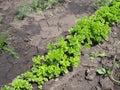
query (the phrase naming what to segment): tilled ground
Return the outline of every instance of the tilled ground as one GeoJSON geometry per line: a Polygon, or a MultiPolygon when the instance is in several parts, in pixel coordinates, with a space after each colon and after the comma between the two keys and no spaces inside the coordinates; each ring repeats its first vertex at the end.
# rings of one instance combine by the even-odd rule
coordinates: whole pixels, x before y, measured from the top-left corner
{"type": "MultiPolygon", "coordinates": [[[[9,39],[11,43],[10,46],[14,49],[20,54],[20,58],[17,60],[13,57],[7,53],[3,53],[2,57],[0,57],[0,84],[1,86],[9,83],[18,75],[30,69],[32,65],[32,63],[31,58],[35,55],[41,54],[39,55],[41,55],[47,52],[46,46],[48,42],[54,42],[60,37],[65,37],[68,33],[68,29],[69,29],[75,25],[75,20],[84,16],[88,16],[94,13],[94,8],[90,6],[92,5],[90,3],[95,0],[64,0],[67,2],[64,2],[55,6],[51,9],[47,10],[44,11],[42,15],[34,14],[29,15],[28,17],[24,18],[24,20],[16,21],[14,19],[16,15],[17,11],[15,10],[15,6],[20,4],[21,2],[18,0],[1,0],[0,3],[0,15],[3,16],[2,25],[2,27],[0,27],[0,32],[6,30],[7,28],[10,32],[9,39]]],[[[109,41],[105,41],[100,45],[94,46],[89,50],[83,49],[82,51],[81,60],[80,64],[78,68],[73,68],[73,71],[58,78],[51,80],[47,82],[43,85],[43,90],[119,90],[120,86],[116,84],[113,83],[108,77],[97,75],[96,72],[97,69],[103,66],[108,67],[112,65],[113,56],[115,55],[115,48],[116,48],[115,44],[120,41],[120,26],[116,24],[116,26],[111,27],[112,32],[109,36],[109,41]],[[89,56],[91,52],[102,52],[100,51],[104,51],[107,53],[107,57],[103,58],[97,57],[92,63],[90,60],[90,56],[89,56]]],[[[120,74],[119,71],[115,71],[115,78],[118,79],[120,78],[120,74]]],[[[118,60],[119,58],[120,50],[118,50],[117,56],[118,60]]],[[[33,90],[37,90],[36,88],[33,90]]],[[[115,69],[118,70],[120,69],[115,69]]]]}

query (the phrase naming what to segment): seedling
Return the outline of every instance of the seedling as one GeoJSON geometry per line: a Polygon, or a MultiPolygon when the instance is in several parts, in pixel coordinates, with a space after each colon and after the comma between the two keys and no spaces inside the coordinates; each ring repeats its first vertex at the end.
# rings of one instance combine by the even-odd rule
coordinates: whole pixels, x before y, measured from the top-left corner
{"type": "Polygon", "coordinates": [[[3,18],[4,17],[0,16],[0,28],[2,26],[1,22],[3,18]]]}
{"type": "Polygon", "coordinates": [[[95,61],[93,60],[97,57],[105,57],[106,55],[107,54],[103,51],[104,52],[91,52],[90,55],[90,60],[93,61],[95,61]]]}
{"type": "Polygon", "coordinates": [[[4,90],[15,90],[12,86],[8,86],[6,85],[1,89],[4,90]]]}
{"type": "Polygon", "coordinates": [[[112,2],[112,0],[97,0],[91,4],[97,8],[100,8],[102,6],[109,6],[112,2]]]}
{"type": "Polygon", "coordinates": [[[3,17],[1,15],[0,18],[0,23],[2,21],[3,17]]]}
{"type": "Polygon", "coordinates": [[[3,52],[1,51],[6,51],[13,55],[15,58],[19,58],[19,55],[14,51],[10,48],[9,47],[7,39],[7,37],[9,33],[8,31],[5,31],[1,33],[0,36],[0,51],[3,52]]]}
{"type": "Polygon", "coordinates": [[[21,20],[26,16],[27,16],[27,7],[25,6],[18,6],[17,9],[18,13],[17,18],[21,20]]]}
{"type": "Polygon", "coordinates": [[[105,68],[101,68],[97,70],[97,73],[101,75],[105,75],[107,72],[105,68]]]}
{"type": "Polygon", "coordinates": [[[108,76],[112,74],[113,72],[113,71],[112,67],[109,67],[109,69],[103,68],[98,69],[97,72],[98,74],[103,75],[108,75],[108,76]]]}
{"type": "Polygon", "coordinates": [[[32,3],[30,6],[30,10],[35,11],[39,14],[42,14],[42,12],[44,9],[48,9],[51,8],[52,5],[58,2],[58,0],[36,0],[33,2],[32,3]]]}
{"type": "Polygon", "coordinates": [[[120,84],[120,81],[119,81],[115,79],[114,80],[113,74],[115,67],[118,67],[119,69],[120,65],[120,60],[118,59],[117,61],[116,56],[117,56],[116,53],[117,54],[120,47],[120,43],[119,41],[116,45],[115,43],[116,48],[115,57],[114,55],[113,64],[110,68],[109,66],[109,69],[101,68],[97,70],[97,73],[101,75],[108,75],[111,80],[116,83],[120,84]]]}
{"type": "Polygon", "coordinates": [[[30,4],[31,5],[27,5],[24,1],[23,3],[25,3],[17,7],[17,9],[18,13],[17,18],[21,20],[22,19],[27,16],[27,14],[33,11],[37,12],[38,14],[42,14],[42,12],[44,9],[48,9],[52,7],[52,5],[58,2],[58,0],[29,0],[31,1],[30,4]]]}
{"type": "Polygon", "coordinates": [[[12,85],[15,89],[16,90],[32,90],[32,86],[28,83],[28,81],[21,79],[17,78],[19,79],[15,79],[12,84],[12,85]]]}
{"type": "Polygon", "coordinates": [[[120,67],[120,60],[116,60],[115,63],[118,68],[120,67]]]}

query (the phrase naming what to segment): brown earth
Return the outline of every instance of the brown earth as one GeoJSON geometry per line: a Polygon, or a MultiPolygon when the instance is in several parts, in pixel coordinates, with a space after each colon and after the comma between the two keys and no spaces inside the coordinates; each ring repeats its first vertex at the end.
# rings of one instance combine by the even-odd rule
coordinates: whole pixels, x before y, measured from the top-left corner
{"type": "MultiPolygon", "coordinates": [[[[10,46],[17,52],[18,52],[20,56],[21,57],[17,60],[9,54],[7,52],[3,53],[1,57],[0,58],[0,86],[2,86],[9,83],[18,75],[30,69],[32,65],[32,63],[31,58],[35,55],[41,54],[39,55],[41,55],[47,52],[46,46],[48,42],[54,42],[58,39],[57,38],[66,36],[68,33],[68,29],[69,29],[75,25],[75,20],[84,16],[88,16],[94,13],[95,9],[91,6],[91,2],[96,0],[64,0],[62,1],[66,1],[61,3],[48,10],[45,10],[42,15],[39,15],[35,13],[33,14],[28,15],[28,17],[24,18],[24,20],[15,21],[14,19],[16,15],[17,12],[15,7],[21,3],[21,1],[19,0],[0,0],[0,15],[4,17],[1,23],[3,27],[0,27],[0,32],[4,31],[5,30],[9,30],[10,34],[9,35],[10,46]]],[[[109,36],[109,41],[103,41],[101,45],[97,45],[92,47],[90,50],[84,49],[82,50],[81,61],[78,68],[73,68],[73,71],[69,72],[69,73],[59,77],[60,78],[53,79],[47,82],[43,85],[43,90],[120,90],[120,85],[113,82],[107,76],[99,75],[95,72],[101,67],[103,67],[107,68],[111,66],[112,66],[112,62],[115,55],[117,55],[117,59],[120,59],[120,50],[117,50],[117,54],[116,51],[116,43],[120,41],[120,25],[115,25],[111,27],[112,32],[109,36]],[[99,57],[95,58],[94,62],[90,62],[90,56],[89,56],[91,52],[103,52],[101,51],[106,51],[107,56],[103,58],[99,57]]],[[[114,78],[118,80],[120,80],[120,69],[118,68],[114,70],[114,78]]],[[[38,90],[35,87],[34,90],[38,90]]],[[[27,1],[29,0],[24,0],[27,1]]]]}

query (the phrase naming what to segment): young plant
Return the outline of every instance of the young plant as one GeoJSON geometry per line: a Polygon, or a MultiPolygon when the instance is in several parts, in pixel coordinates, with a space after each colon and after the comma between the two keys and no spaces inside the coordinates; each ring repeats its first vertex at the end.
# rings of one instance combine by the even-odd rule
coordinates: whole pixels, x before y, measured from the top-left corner
{"type": "Polygon", "coordinates": [[[107,72],[105,68],[101,68],[97,70],[97,73],[101,75],[105,75],[107,72]]]}
{"type": "Polygon", "coordinates": [[[3,18],[4,17],[0,16],[0,28],[2,26],[1,22],[3,18]]]}
{"type": "Polygon", "coordinates": [[[105,6],[101,7],[98,11],[94,12],[96,13],[90,17],[91,19],[95,21],[99,21],[103,23],[104,24],[113,25],[115,23],[120,23],[120,12],[119,14],[120,10],[120,2],[116,2],[118,3],[114,3],[114,5],[110,6],[111,7],[105,6]]]}
{"type": "Polygon", "coordinates": [[[36,1],[32,2],[31,7],[30,5],[31,9],[36,10],[41,10],[51,8],[52,5],[58,2],[58,0],[34,0],[36,1]]]}
{"type": "Polygon", "coordinates": [[[77,21],[77,25],[69,30],[69,31],[71,34],[72,35],[78,39],[81,44],[85,46],[83,47],[90,48],[90,45],[94,44],[95,42],[99,42],[98,43],[102,41],[102,39],[108,40],[108,33],[110,33],[110,29],[108,25],[109,24],[105,24],[99,21],[93,21],[95,20],[90,18],[91,19],[89,19],[88,17],[86,17],[82,19],[78,19],[77,21]]]}
{"type": "Polygon", "coordinates": [[[6,85],[1,89],[4,90],[15,90],[12,86],[8,86],[6,85]]]}
{"type": "Polygon", "coordinates": [[[32,86],[30,85],[28,81],[21,79],[16,79],[12,82],[12,86],[16,89],[14,90],[32,90],[32,86]]]}
{"type": "Polygon", "coordinates": [[[115,63],[118,68],[120,67],[120,60],[116,60],[115,63]]]}
{"type": "Polygon", "coordinates": [[[48,9],[52,7],[52,5],[58,2],[58,0],[30,0],[30,5],[26,4],[26,2],[23,2],[23,4],[17,7],[17,9],[18,13],[17,18],[21,20],[25,17],[26,17],[28,13],[31,13],[31,11],[34,11],[40,14],[41,14],[44,9],[48,9]]]}
{"type": "Polygon", "coordinates": [[[1,15],[0,18],[0,23],[2,21],[3,17],[1,15]]]}
{"type": "Polygon", "coordinates": [[[5,31],[1,33],[0,36],[0,52],[5,51],[9,52],[11,54],[16,58],[19,58],[19,55],[14,51],[8,47],[8,41],[6,40],[9,33],[8,31],[5,31]]]}
{"type": "Polygon", "coordinates": [[[115,67],[118,67],[119,69],[120,65],[120,60],[118,59],[117,61],[116,56],[118,55],[116,55],[118,52],[120,46],[120,42],[119,41],[116,45],[115,43],[116,48],[115,55],[114,57],[112,66],[107,69],[103,68],[98,69],[97,72],[98,74],[103,75],[108,75],[111,80],[116,83],[120,84],[120,81],[116,80],[113,76],[114,70],[115,72],[115,67]]]}
{"type": "Polygon", "coordinates": [[[111,67],[108,68],[110,69],[102,68],[98,69],[97,72],[99,75],[105,75],[110,76],[113,72],[113,68],[111,67]]]}
{"type": "Polygon", "coordinates": [[[90,55],[90,60],[93,61],[95,61],[93,60],[97,57],[105,57],[106,55],[106,53],[104,52],[91,52],[90,55]]]}
{"type": "Polygon", "coordinates": [[[101,7],[102,6],[109,6],[112,2],[114,0],[97,0],[91,4],[97,8],[97,9],[101,7]]]}
{"type": "Polygon", "coordinates": [[[23,6],[18,6],[17,9],[18,13],[17,18],[21,20],[25,17],[27,16],[27,11],[28,13],[27,8],[27,6],[25,5],[21,5],[23,6]]]}

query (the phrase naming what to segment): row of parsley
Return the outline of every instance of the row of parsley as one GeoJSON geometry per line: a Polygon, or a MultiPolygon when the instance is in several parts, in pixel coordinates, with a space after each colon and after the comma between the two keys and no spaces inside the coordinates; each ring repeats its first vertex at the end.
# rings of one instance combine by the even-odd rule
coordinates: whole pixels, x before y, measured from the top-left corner
{"type": "Polygon", "coordinates": [[[80,61],[80,57],[81,51],[83,47],[89,48],[96,42],[98,43],[102,41],[102,39],[108,40],[108,35],[111,31],[109,26],[114,25],[112,24],[120,23],[120,0],[113,0],[110,6],[104,6],[102,7],[98,10],[92,16],[88,17],[84,17],[83,19],[79,19],[76,21],[77,25],[70,29],[69,28],[69,33],[64,40],[64,38],[59,38],[57,42],[55,43],[49,43],[47,47],[48,49],[48,53],[45,55],[41,56],[39,55],[32,58],[32,60],[34,63],[30,71],[28,71],[20,75],[14,80],[13,81],[11,85],[6,85],[1,89],[4,90],[32,90],[33,87],[32,86],[33,83],[37,84],[38,88],[41,89],[42,89],[42,85],[47,81],[53,78],[58,77],[62,73],[66,73],[68,72],[68,68],[71,67],[75,66],[76,67],[78,66],[80,61]]]}

